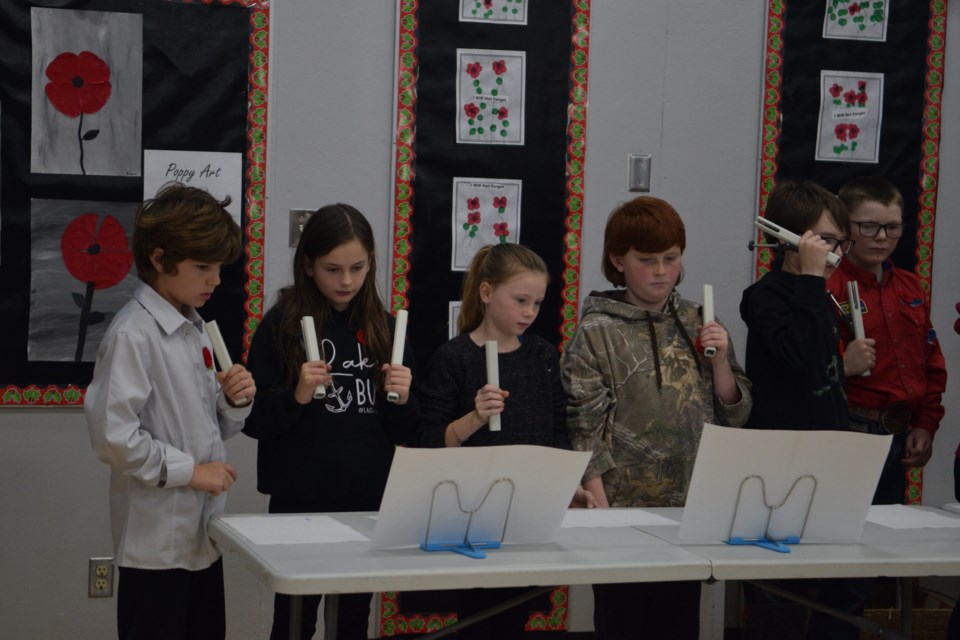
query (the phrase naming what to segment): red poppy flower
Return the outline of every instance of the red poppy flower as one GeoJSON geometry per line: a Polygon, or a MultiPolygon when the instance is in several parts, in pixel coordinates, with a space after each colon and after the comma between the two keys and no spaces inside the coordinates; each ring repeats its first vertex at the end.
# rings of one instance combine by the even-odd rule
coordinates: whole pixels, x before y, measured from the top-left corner
{"type": "Polygon", "coordinates": [[[65,266],[74,277],[83,283],[93,282],[96,289],[109,288],[119,283],[128,273],[133,261],[133,255],[129,248],[127,235],[122,225],[112,215],[101,216],[95,213],[85,213],[75,218],[67,227],[61,239],[61,252],[65,266]]]}
{"type": "Polygon", "coordinates": [[[833,98],[838,98],[842,94],[843,90],[842,85],[835,83],[830,87],[829,92],[833,98]]]}
{"type": "Polygon", "coordinates": [[[467,223],[472,225],[480,223],[481,219],[481,214],[478,212],[470,212],[468,214],[467,223]]]}
{"type": "Polygon", "coordinates": [[[509,235],[508,223],[504,222],[502,223],[494,223],[494,232],[495,236],[500,237],[502,236],[505,237],[509,235]]]}
{"type": "Polygon", "coordinates": [[[46,85],[45,92],[52,105],[63,114],[72,118],[85,114],[94,114],[106,104],[112,92],[112,86],[110,82],[110,68],[100,57],[88,51],[82,51],[79,55],[69,52],[61,53],[46,67],[46,74],[51,82],[46,85]]]}
{"type": "Polygon", "coordinates": [[[858,90],[861,92],[865,92],[867,87],[867,82],[863,80],[859,80],[861,81],[858,81],[858,90]]]}
{"type": "Polygon", "coordinates": [[[861,11],[861,7],[858,3],[854,3],[850,5],[849,4],[848,10],[851,16],[861,11]]]}
{"type": "Polygon", "coordinates": [[[499,120],[503,120],[507,118],[508,116],[508,109],[505,107],[500,107],[498,110],[497,116],[499,120]]]}
{"type": "Polygon", "coordinates": [[[836,125],[834,130],[836,138],[841,141],[847,141],[847,126],[844,122],[836,125]]]}
{"type": "Polygon", "coordinates": [[[468,118],[475,118],[479,114],[480,110],[478,106],[474,103],[470,103],[464,106],[464,111],[468,118]]]}
{"type": "Polygon", "coordinates": [[[358,342],[362,345],[366,346],[365,337],[365,333],[363,329],[359,329],[356,333],[356,338],[358,342]]]}
{"type": "Polygon", "coordinates": [[[213,359],[210,351],[205,345],[202,350],[202,354],[204,363],[208,370],[213,370],[213,359]]]}
{"type": "Polygon", "coordinates": [[[483,0],[484,7],[487,9],[491,9],[493,6],[493,0],[483,0]]]}
{"type": "Polygon", "coordinates": [[[499,76],[506,72],[507,68],[505,60],[497,60],[492,63],[492,68],[495,74],[499,76]]]}
{"type": "Polygon", "coordinates": [[[860,107],[864,106],[868,100],[868,96],[865,92],[857,93],[857,102],[860,107]]]}
{"type": "Polygon", "coordinates": [[[482,65],[478,62],[476,62],[467,64],[466,71],[472,78],[476,79],[480,74],[482,70],[482,65]]]}
{"type": "Polygon", "coordinates": [[[469,210],[479,209],[480,205],[480,200],[478,196],[473,198],[467,198],[467,206],[469,210]]]}
{"type": "Polygon", "coordinates": [[[857,124],[851,123],[847,125],[847,132],[851,141],[858,137],[860,130],[857,124]]]}
{"type": "Polygon", "coordinates": [[[493,197],[493,206],[496,208],[505,208],[507,205],[507,197],[493,197]]]}
{"type": "Polygon", "coordinates": [[[857,97],[857,92],[851,89],[843,94],[844,99],[847,104],[855,104],[857,97]]]}

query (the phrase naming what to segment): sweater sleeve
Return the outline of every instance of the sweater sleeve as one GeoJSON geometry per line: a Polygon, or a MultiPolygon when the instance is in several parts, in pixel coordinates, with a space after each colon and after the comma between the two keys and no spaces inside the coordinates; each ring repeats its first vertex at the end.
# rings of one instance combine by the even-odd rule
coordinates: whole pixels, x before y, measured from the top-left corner
{"type": "Polygon", "coordinates": [[[303,408],[294,398],[294,386],[286,386],[279,338],[280,328],[280,313],[274,309],[266,314],[253,337],[247,362],[247,366],[258,388],[250,415],[246,419],[243,432],[254,439],[267,439],[280,436],[287,432],[301,415],[303,408]]]}
{"type": "Polygon", "coordinates": [[[420,442],[425,447],[444,447],[444,437],[447,426],[452,422],[466,413],[461,406],[460,398],[463,392],[463,366],[456,357],[456,352],[451,347],[451,343],[446,343],[436,352],[426,370],[420,396],[421,427],[420,442]]]}
{"type": "Polygon", "coordinates": [[[553,447],[569,450],[572,448],[566,422],[566,398],[561,377],[560,362],[559,354],[554,346],[545,340],[545,355],[547,362],[550,379],[554,432],[553,447]]]}
{"type": "Polygon", "coordinates": [[[378,411],[383,417],[383,426],[394,443],[403,446],[416,446],[419,436],[418,431],[421,411],[419,398],[420,392],[417,382],[417,375],[413,352],[408,339],[405,343],[403,364],[411,370],[412,380],[408,400],[405,404],[401,405],[386,401],[384,392],[380,394],[380,402],[378,402],[378,411]]]}

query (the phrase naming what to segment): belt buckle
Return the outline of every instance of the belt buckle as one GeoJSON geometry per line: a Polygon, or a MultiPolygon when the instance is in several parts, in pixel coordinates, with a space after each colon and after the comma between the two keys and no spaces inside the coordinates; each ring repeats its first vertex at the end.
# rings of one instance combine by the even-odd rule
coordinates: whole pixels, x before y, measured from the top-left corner
{"type": "Polygon", "coordinates": [[[889,406],[882,410],[880,418],[878,422],[887,432],[893,435],[898,435],[907,430],[911,419],[911,413],[908,407],[902,403],[897,403],[889,406]]]}

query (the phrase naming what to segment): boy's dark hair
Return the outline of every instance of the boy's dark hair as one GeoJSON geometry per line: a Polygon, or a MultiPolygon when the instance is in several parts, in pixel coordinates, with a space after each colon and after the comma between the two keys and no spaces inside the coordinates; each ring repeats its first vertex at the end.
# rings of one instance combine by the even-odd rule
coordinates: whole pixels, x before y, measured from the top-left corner
{"type": "Polygon", "coordinates": [[[627,254],[631,248],[639,252],[648,253],[664,252],[674,246],[679,246],[682,253],[685,249],[685,227],[679,215],[673,207],[664,200],[650,196],[641,196],[621,204],[612,211],[606,223],[602,265],[605,278],[616,286],[625,286],[624,274],[616,269],[610,259],[610,255],[619,256],[627,254]]]}
{"type": "MultiPolygon", "coordinates": [[[[287,382],[294,385],[301,365],[306,359],[300,339],[301,330],[300,321],[304,315],[313,315],[319,336],[323,336],[323,328],[329,320],[332,306],[317,287],[312,276],[307,274],[307,267],[342,245],[357,240],[369,256],[369,269],[362,286],[350,303],[350,324],[356,329],[362,329],[367,353],[381,364],[388,363],[391,352],[392,337],[389,332],[385,310],[377,288],[377,267],[374,235],[370,224],[361,212],[348,204],[339,203],[323,206],[312,214],[304,226],[293,259],[293,284],[279,290],[276,304],[282,311],[282,324],[279,348],[284,355],[287,382]]],[[[382,372],[377,372],[378,383],[383,384],[382,372]]]]}
{"type": "Polygon", "coordinates": [[[865,202],[877,202],[885,206],[891,206],[896,205],[903,209],[903,199],[901,193],[894,184],[880,177],[874,176],[865,176],[852,179],[842,186],[838,195],[849,211],[853,211],[856,207],[865,202]]]}
{"type": "Polygon", "coordinates": [[[242,250],[242,231],[226,208],[232,202],[229,196],[219,202],[206,190],[173,182],[163,186],[154,197],[143,202],[136,213],[132,247],[139,278],[151,285],[160,275],[150,260],[156,248],[163,250],[160,261],[164,273],[174,274],[178,263],[188,259],[204,262],[230,264],[238,258],[242,250]]]}
{"type": "MultiPolygon", "coordinates": [[[[850,227],[848,210],[840,200],[826,189],[811,181],[799,183],[785,181],[777,184],[769,195],[765,212],[766,219],[798,235],[816,226],[823,212],[827,211],[833,221],[845,234],[849,234],[850,227]]],[[[778,239],[767,236],[767,242],[775,243],[778,239]]]]}
{"type": "Polygon", "coordinates": [[[458,320],[458,334],[471,332],[482,323],[484,316],[484,307],[480,295],[480,286],[484,281],[495,287],[502,284],[523,273],[528,272],[543,274],[549,285],[549,274],[546,264],[540,256],[525,246],[513,243],[487,245],[479,249],[472,259],[464,281],[458,320]]]}

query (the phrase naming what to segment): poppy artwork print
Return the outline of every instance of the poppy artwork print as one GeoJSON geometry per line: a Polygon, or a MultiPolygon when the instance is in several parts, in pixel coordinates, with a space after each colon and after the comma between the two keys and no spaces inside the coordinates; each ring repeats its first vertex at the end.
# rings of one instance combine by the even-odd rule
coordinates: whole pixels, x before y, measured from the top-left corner
{"type": "Polygon", "coordinates": [[[880,42],[885,42],[887,37],[887,26],[889,22],[889,0],[825,0],[826,4],[824,12],[823,37],[830,39],[866,40],[880,42]]]}
{"type": "Polygon", "coordinates": [[[31,272],[28,359],[32,361],[93,362],[99,342],[111,319],[132,294],[136,279],[130,242],[137,203],[32,199],[31,204],[31,272]]]}
{"type": "Polygon", "coordinates": [[[527,24],[527,7],[530,0],[460,0],[460,7],[459,16],[461,22],[481,22],[521,26],[527,24]]]}
{"type": "Polygon", "coordinates": [[[524,145],[524,109],[526,53],[517,51],[473,50],[457,49],[457,90],[458,101],[457,124],[457,143],[524,145]]]}
{"type": "Polygon", "coordinates": [[[884,75],[876,73],[837,71],[821,71],[820,115],[819,120],[816,161],[827,161],[877,163],[879,159],[880,137],[883,109],[884,75]]]}
{"type": "Polygon", "coordinates": [[[485,245],[519,241],[520,223],[520,202],[522,190],[522,181],[518,180],[454,177],[453,183],[452,238],[451,271],[466,271],[475,253],[485,245]]]}
{"type": "Polygon", "coordinates": [[[31,171],[35,173],[89,175],[137,176],[141,174],[140,164],[142,108],[142,15],[136,14],[35,8],[31,9],[32,56],[31,171]]]}

